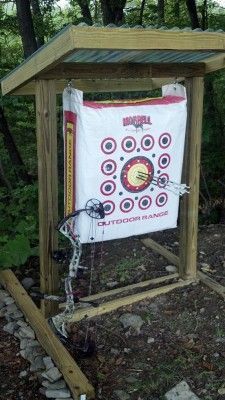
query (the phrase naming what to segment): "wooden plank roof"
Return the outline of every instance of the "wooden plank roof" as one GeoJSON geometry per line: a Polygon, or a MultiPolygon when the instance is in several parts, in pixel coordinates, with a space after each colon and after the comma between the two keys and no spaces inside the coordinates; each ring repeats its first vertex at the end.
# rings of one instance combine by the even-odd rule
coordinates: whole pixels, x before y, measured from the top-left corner
{"type": "Polygon", "coordinates": [[[82,79],[115,79],[127,77],[131,79],[182,76],[199,76],[225,67],[225,33],[220,31],[215,32],[173,28],[169,30],[149,27],[127,28],[123,27],[119,28],[111,26],[106,27],[86,26],[77,26],[69,25],[15,69],[2,79],[1,84],[3,95],[14,92],[36,79],[55,79],[59,80],[71,78],[82,79]]]}

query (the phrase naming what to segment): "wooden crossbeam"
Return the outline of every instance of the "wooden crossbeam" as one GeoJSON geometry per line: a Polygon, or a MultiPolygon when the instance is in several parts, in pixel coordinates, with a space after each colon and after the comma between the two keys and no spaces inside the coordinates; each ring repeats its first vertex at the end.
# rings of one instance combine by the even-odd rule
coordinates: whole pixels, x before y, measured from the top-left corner
{"type": "Polygon", "coordinates": [[[11,270],[0,271],[0,282],[12,296],[20,309],[28,320],[36,335],[38,340],[49,356],[51,356],[56,365],[63,375],[73,395],[74,399],[78,400],[79,396],[82,394],[86,394],[88,398],[94,398],[94,389],[85,376],[79,368],[76,363],[59,340],[54,334],[40,311],[33,302],[14,274],[11,270]]]}
{"type": "Polygon", "coordinates": [[[121,307],[127,306],[143,300],[152,298],[156,296],[170,292],[172,290],[186,286],[194,282],[194,280],[180,280],[180,281],[157,288],[138,293],[120,298],[109,301],[101,304],[97,307],[89,307],[82,309],[77,309],[73,315],[68,315],[67,318],[68,322],[76,322],[86,318],[97,316],[116,310],[121,307]]]}
{"type": "Polygon", "coordinates": [[[200,271],[198,271],[197,275],[201,282],[203,283],[211,289],[217,293],[225,300],[225,287],[217,282],[213,279],[202,272],[200,271]]]}
{"type": "MultiPolygon", "coordinates": [[[[158,78],[134,78],[126,79],[128,78],[112,79],[72,79],[72,83],[73,87],[87,93],[123,92],[148,91],[155,89],[160,88],[164,85],[172,83],[176,80],[179,81],[183,81],[185,78],[178,78],[174,77],[158,78]]],[[[11,94],[15,95],[35,95],[35,82],[33,81],[28,83],[24,86],[16,90],[11,94]]],[[[67,85],[69,80],[64,79],[60,79],[55,81],[56,93],[61,94],[67,85]]]]}
{"type": "Polygon", "coordinates": [[[96,79],[108,79],[129,78],[135,78],[138,76],[139,79],[144,78],[161,78],[179,76],[183,76],[187,77],[194,76],[204,76],[205,72],[205,63],[162,63],[158,64],[124,63],[72,63],[62,63],[47,72],[38,74],[40,79],[56,79],[60,77],[67,78],[92,79],[93,77],[96,79]]]}
{"type": "MultiPolygon", "coordinates": [[[[177,278],[179,277],[178,273],[173,273],[175,274],[172,274],[156,278],[133,284],[118,288],[109,290],[104,292],[102,292],[81,298],[82,301],[93,301],[105,298],[105,297],[114,296],[118,294],[124,293],[125,291],[129,291],[145,287],[147,286],[159,284],[168,280],[172,280],[177,278]]],[[[66,303],[62,303],[59,307],[61,308],[65,308],[66,303]]]]}
{"type": "Polygon", "coordinates": [[[154,241],[150,238],[146,238],[141,240],[144,245],[149,248],[150,248],[155,251],[161,255],[173,264],[173,265],[178,266],[179,266],[179,257],[175,255],[171,252],[165,248],[161,245],[154,241]]]}

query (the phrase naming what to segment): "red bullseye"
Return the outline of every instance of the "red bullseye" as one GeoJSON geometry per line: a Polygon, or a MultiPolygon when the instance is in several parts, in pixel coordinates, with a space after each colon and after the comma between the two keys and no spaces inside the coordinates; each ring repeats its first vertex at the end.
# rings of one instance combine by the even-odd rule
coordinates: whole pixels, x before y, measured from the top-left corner
{"type": "Polygon", "coordinates": [[[115,139],[111,137],[108,137],[104,139],[101,144],[101,149],[103,153],[108,154],[112,154],[116,149],[117,145],[115,139]]]}
{"type": "Polygon", "coordinates": [[[136,193],[140,192],[144,190],[149,186],[152,181],[154,174],[154,167],[151,161],[145,157],[141,156],[139,157],[134,157],[127,161],[124,166],[121,172],[121,177],[120,175],[121,182],[125,190],[129,192],[136,193]]]}
{"type": "Polygon", "coordinates": [[[115,209],[115,205],[114,202],[113,202],[109,200],[104,202],[103,201],[103,206],[105,214],[105,215],[109,215],[113,213],[115,209]]]}
{"type": "Polygon", "coordinates": [[[163,154],[159,157],[158,164],[161,169],[165,169],[170,163],[170,155],[166,153],[163,154]]]}
{"type": "Polygon", "coordinates": [[[164,193],[160,193],[156,198],[156,204],[158,207],[162,207],[163,206],[167,203],[168,197],[167,193],[163,192],[164,193]]]}
{"type": "Polygon", "coordinates": [[[159,138],[159,144],[161,148],[165,149],[170,146],[172,139],[170,134],[166,132],[162,134],[161,134],[159,138]]]}
{"type": "Polygon", "coordinates": [[[101,167],[101,171],[106,175],[112,175],[116,170],[117,166],[115,161],[110,159],[107,159],[109,160],[105,160],[102,164],[101,167]]]}
{"type": "Polygon", "coordinates": [[[132,136],[129,136],[125,137],[122,141],[121,145],[122,149],[126,152],[129,153],[135,150],[136,146],[136,141],[132,136]]]}
{"type": "Polygon", "coordinates": [[[130,198],[127,198],[123,200],[120,204],[120,210],[125,213],[129,212],[133,209],[134,205],[134,201],[130,198]]]}
{"type": "Polygon", "coordinates": [[[100,190],[103,195],[108,196],[114,193],[115,189],[116,189],[116,185],[115,185],[114,181],[109,180],[104,182],[101,185],[100,190]]]}
{"type": "Polygon", "coordinates": [[[138,203],[139,208],[143,210],[144,210],[148,209],[151,205],[152,204],[152,200],[150,196],[144,196],[142,197],[141,197],[138,203]]]}

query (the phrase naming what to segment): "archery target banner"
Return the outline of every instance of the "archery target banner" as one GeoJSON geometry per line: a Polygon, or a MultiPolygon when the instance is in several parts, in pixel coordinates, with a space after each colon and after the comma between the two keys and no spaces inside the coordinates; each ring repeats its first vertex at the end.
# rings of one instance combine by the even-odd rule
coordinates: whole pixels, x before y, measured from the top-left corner
{"type": "Polygon", "coordinates": [[[168,182],[180,183],[181,176],[187,113],[186,106],[186,98],[172,94],[159,98],[128,102],[93,102],[83,101],[82,92],[71,88],[64,90],[63,98],[64,116],[65,183],[65,213],[67,214],[75,210],[84,209],[87,202],[93,198],[99,200],[103,205],[106,218],[90,222],[90,217],[84,212],[80,213],[76,221],[76,229],[82,243],[122,238],[177,227],[179,196],[166,186],[168,182]]]}

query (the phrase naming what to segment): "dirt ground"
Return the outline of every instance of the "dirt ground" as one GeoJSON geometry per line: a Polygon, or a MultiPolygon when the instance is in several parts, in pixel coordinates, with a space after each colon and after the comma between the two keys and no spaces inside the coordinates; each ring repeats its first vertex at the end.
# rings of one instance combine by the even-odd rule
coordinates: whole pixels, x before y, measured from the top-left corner
{"type": "MultiPolygon", "coordinates": [[[[75,345],[86,336],[87,332],[95,344],[95,350],[91,357],[81,357],[77,350],[68,346],[75,359],[96,389],[97,399],[118,400],[155,400],[163,399],[164,394],[183,379],[190,385],[192,391],[203,400],[225,400],[225,303],[223,299],[203,285],[194,283],[187,287],[178,289],[166,294],[128,306],[107,314],[93,318],[88,322],[84,319],[80,324],[72,325],[70,339],[75,345]],[[141,329],[125,328],[119,318],[128,313],[142,317],[141,329]]],[[[171,264],[161,256],[144,246],[140,237],[127,239],[96,245],[94,263],[92,293],[103,291],[168,274],[165,267],[171,264]]],[[[225,286],[225,225],[210,225],[199,227],[198,268],[225,286]]],[[[150,237],[178,255],[178,247],[179,233],[177,229],[151,234],[150,237]]],[[[86,295],[88,291],[89,274],[87,273],[74,284],[79,294],[86,295]]],[[[91,252],[88,246],[84,249],[82,262],[85,267],[91,264],[91,252]]],[[[10,386],[14,375],[18,377],[18,370],[13,368],[11,373],[5,375],[4,384],[10,386]]],[[[31,380],[30,391],[34,390],[32,398],[42,398],[34,396],[36,387],[31,380]]],[[[23,271],[23,276],[32,274],[31,267],[23,271]]],[[[8,397],[8,399],[16,400],[22,397],[8,397]]],[[[1,329],[0,339],[5,340],[1,329]]],[[[29,390],[29,376],[26,381],[29,390]]],[[[14,356],[11,351],[12,362],[14,356]]]]}

